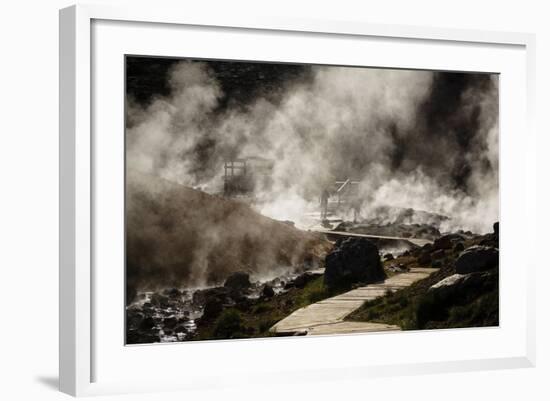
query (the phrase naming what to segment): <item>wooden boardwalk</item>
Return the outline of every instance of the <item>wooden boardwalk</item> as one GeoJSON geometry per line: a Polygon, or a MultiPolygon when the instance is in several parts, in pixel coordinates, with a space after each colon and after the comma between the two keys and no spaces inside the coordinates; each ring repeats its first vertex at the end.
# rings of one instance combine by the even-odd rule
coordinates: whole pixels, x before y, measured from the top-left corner
{"type": "Polygon", "coordinates": [[[438,269],[426,268],[412,268],[409,272],[398,274],[387,279],[383,282],[369,285],[355,289],[340,295],[326,299],[297,310],[273,326],[269,331],[282,335],[316,335],[360,333],[377,331],[400,330],[398,326],[367,322],[352,322],[344,321],[345,317],[363,305],[365,301],[372,300],[384,295],[389,291],[395,291],[406,287],[417,281],[427,277],[438,269]]]}
{"type": "Polygon", "coordinates": [[[421,247],[429,243],[433,243],[433,241],[427,239],[398,237],[369,234],[365,234],[355,233],[343,231],[336,231],[316,228],[311,230],[312,231],[329,235],[335,236],[358,237],[377,240],[382,240],[401,241],[408,242],[417,246],[421,247]]]}

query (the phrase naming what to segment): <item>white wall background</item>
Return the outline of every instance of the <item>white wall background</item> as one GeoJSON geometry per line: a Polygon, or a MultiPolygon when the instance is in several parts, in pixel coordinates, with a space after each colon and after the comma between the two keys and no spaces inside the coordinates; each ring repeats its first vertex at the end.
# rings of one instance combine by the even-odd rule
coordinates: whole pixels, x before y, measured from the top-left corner
{"type": "MultiPolygon", "coordinates": [[[[0,399],[53,400],[69,398],[57,392],[58,280],[58,20],[58,9],[73,3],[65,0],[13,0],[0,5],[0,189],[0,399]]],[[[537,113],[539,184],[537,233],[527,233],[537,244],[542,256],[546,253],[549,217],[549,126],[547,119],[549,103],[550,41],[549,13],[543,1],[454,0],[397,0],[361,1],[341,0],[328,2],[288,0],[260,1],[157,0],[149,1],[159,7],[173,3],[192,11],[200,9],[222,14],[253,13],[341,20],[364,20],[368,22],[530,32],[537,34],[537,113]]],[[[191,394],[198,399],[274,400],[299,399],[341,400],[347,397],[366,399],[377,397],[388,399],[457,400],[470,399],[549,399],[550,358],[549,291],[550,276],[547,256],[542,258],[537,273],[537,330],[538,364],[534,369],[376,379],[359,382],[337,382],[276,387],[191,394]]],[[[158,400],[188,397],[182,394],[125,395],[115,399],[158,400]]],[[[96,3],[124,4],[142,2],[138,0],[95,0],[96,3]]]]}

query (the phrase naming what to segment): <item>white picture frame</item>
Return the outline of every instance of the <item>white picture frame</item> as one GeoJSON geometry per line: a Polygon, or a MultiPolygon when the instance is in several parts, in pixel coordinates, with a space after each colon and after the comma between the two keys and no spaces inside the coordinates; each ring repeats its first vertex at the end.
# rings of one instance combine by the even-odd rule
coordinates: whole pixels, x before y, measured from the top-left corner
{"type": "MultiPolygon", "coordinates": [[[[244,383],[234,379],[228,365],[210,373],[202,364],[186,373],[184,380],[174,376],[147,380],[111,375],[103,379],[99,367],[108,363],[123,371],[107,353],[96,326],[102,322],[101,306],[95,306],[94,295],[105,276],[95,273],[98,257],[94,243],[98,230],[96,190],[102,185],[96,178],[99,165],[99,156],[110,145],[94,141],[93,127],[99,125],[93,99],[93,80],[98,68],[94,58],[107,46],[101,32],[118,35],[111,42],[122,43],[125,39],[120,32],[130,29],[125,23],[132,23],[133,33],[156,26],[147,34],[152,43],[141,43],[145,52],[147,46],[154,46],[155,35],[167,35],[170,29],[190,27],[220,32],[228,29],[244,37],[258,33],[277,44],[277,34],[329,41],[333,39],[360,41],[370,39],[398,42],[435,44],[443,52],[447,46],[457,52],[469,48],[485,51],[485,47],[507,50],[500,63],[510,57],[518,68],[510,72],[510,88],[519,88],[517,118],[504,123],[501,128],[501,155],[511,155],[501,167],[502,233],[502,262],[519,260],[513,251],[506,252],[506,246],[518,241],[525,246],[527,255],[532,255],[530,244],[511,233],[523,229],[534,233],[535,209],[535,135],[532,127],[534,104],[534,35],[521,33],[491,32],[406,26],[375,25],[361,22],[304,20],[243,16],[239,19],[208,15],[187,15],[184,10],[169,10],[152,7],[113,8],[108,6],[79,5],[60,10],[60,373],[60,391],[76,396],[127,392],[206,388],[244,383]],[[97,33],[98,40],[94,42],[94,24],[106,22],[97,33]],[[522,131],[520,144],[512,132],[522,131]],[[521,183],[522,192],[512,188],[521,183]]],[[[495,349],[485,353],[474,350],[463,358],[442,356],[418,360],[411,354],[404,358],[385,361],[373,355],[372,361],[331,358],[329,351],[326,363],[299,364],[287,370],[276,364],[270,371],[242,365],[238,368],[259,384],[276,380],[317,380],[366,377],[535,366],[534,262],[531,256],[523,256],[522,275],[514,281],[520,302],[513,320],[504,321],[500,328],[423,334],[422,339],[414,333],[347,336],[347,345],[382,341],[392,335],[394,341],[432,343],[441,335],[460,342],[489,341],[494,337],[495,349]]],[[[342,347],[342,338],[321,337],[300,342],[305,339],[279,339],[197,343],[185,350],[193,358],[212,349],[230,356],[234,351],[244,359],[255,353],[276,354],[288,349],[302,348],[311,354],[322,347],[342,347]]],[[[127,364],[142,354],[157,361],[169,359],[168,345],[140,347],[128,357],[127,364]]],[[[506,297],[508,285],[512,281],[504,263],[501,298],[506,297]]],[[[398,68],[411,67],[388,60],[376,64],[398,68]]],[[[510,112],[512,104],[504,103],[500,113],[510,112]]],[[[430,66],[445,69],[445,61],[430,66]]],[[[500,95],[505,100],[512,95],[504,90],[500,95]]],[[[118,102],[123,104],[121,92],[118,102]]],[[[490,72],[503,72],[496,68],[490,72]]]]}

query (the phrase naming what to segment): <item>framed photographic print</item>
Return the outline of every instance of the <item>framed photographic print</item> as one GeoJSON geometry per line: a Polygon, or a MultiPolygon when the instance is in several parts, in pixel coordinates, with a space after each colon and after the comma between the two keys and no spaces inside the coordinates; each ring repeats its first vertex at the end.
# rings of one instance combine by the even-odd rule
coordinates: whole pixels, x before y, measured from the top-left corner
{"type": "Polygon", "coordinates": [[[155,10],[76,6],[60,11],[60,180],[61,184],[60,331],[60,384],[62,392],[81,395],[238,385],[251,380],[257,383],[430,372],[532,366],[534,354],[532,259],[524,257],[530,241],[522,235],[534,213],[534,135],[529,127],[534,83],[532,35],[343,23],[268,19],[234,20],[166,13],[155,10]],[[144,372],[143,365],[160,367],[144,372]]]}

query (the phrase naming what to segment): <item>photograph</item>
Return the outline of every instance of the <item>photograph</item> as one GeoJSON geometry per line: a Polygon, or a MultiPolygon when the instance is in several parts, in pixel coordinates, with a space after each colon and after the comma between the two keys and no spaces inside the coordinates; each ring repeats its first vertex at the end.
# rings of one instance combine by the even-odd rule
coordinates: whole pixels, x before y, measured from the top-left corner
{"type": "Polygon", "coordinates": [[[125,305],[125,345],[317,335],[339,335],[394,331],[458,329],[499,326],[499,73],[384,68],[377,66],[359,66],[125,55],[125,93],[119,94],[125,105],[124,144],[125,171],[124,190],[125,305]]]}

